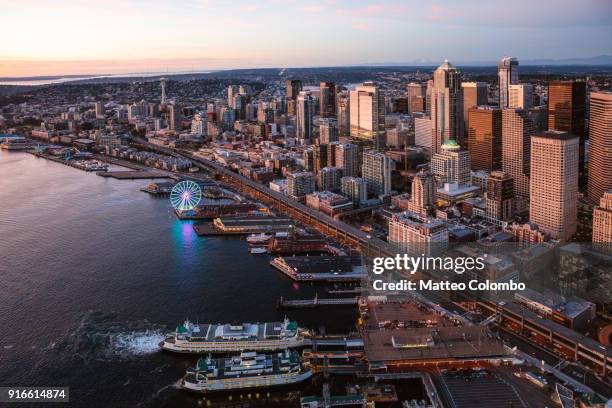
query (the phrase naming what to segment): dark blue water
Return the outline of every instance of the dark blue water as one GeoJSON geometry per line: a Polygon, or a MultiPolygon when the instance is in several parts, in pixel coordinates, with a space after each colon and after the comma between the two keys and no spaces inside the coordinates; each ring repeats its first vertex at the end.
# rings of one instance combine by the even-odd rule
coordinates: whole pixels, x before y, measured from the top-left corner
{"type": "MultiPolygon", "coordinates": [[[[124,181],[104,178],[26,154],[0,151],[0,385],[70,386],[71,406],[197,406],[197,399],[177,389],[175,384],[195,358],[158,352],[156,343],[183,318],[207,322],[279,320],[284,316],[274,307],[279,296],[299,298],[313,297],[315,292],[324,293],[322,287],[297,286],[270,267],[268,257],[249,255],[244,239],[197,238],[190,222],[176,220],[167,199],[154,198],[138,190],[149,181],[124,181]]],[[[325,327],[328,332],[345,332],[353,327],[355,311],[345,308],[337,310],[325,309],[288,313],[289,317],[310,328],[325,327]]]]}

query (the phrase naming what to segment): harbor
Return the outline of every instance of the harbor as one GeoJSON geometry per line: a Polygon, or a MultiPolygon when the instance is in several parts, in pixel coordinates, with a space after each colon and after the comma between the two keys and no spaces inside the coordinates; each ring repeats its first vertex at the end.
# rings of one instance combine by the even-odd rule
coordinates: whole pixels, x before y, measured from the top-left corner
{"type": "MultiPolygon", "coordinates": [[[[318,378],[332,376],[351,376],[349,382],[368,388],[389,385],[393,381],[426,381],[423,373],[434,368],[453,369],[466,366],[470,370],[509,364],[516,359],[482,326],[457,326],[456,321],[447,321],[424,303],[400,303],[390,298],[362,297],[355,287],[338,287],[337,283],[358,283],[367,275],[359,257],[347,254],[351,252],[337,242],[289,218],[264,209],[260,204],[234,201],[235,196],[213,191],[206,196],[229,201],[215,205],[214,211],[223,212],[226,206],[241,204],[251,211],[235,215],[215,217],[210,223],[193,223],[175,214],[183,237],[188,236],[187,230],[199,237],[211,237],[217,235],[248,236],[247,240],[235,240],[244,247],[265,249],[266,253],[279,255],[270,260],[260,259],[268,264],[267,274],[273,275],[273,267],[293,281],[304,283],[335,283],[334,287],[326,287],[327,297],[282,294],[276,303],[277,310],[303,314],[308,310],[320,308],[337,313],[343,310],[352,311],[361,330],[355,338],[349,337],[350,330],[335,338],[316,337],[309,333],[292,346],[300,352],[299,362],[289,366],[296,376],[286,375],[276,359],[270,355],[264,339],[260,339],[242,324],[228,323],[228,339],[246,341],[248,345],[216,346],[199,351],[191,348],[176,351],[185,354],[225,351],[230,353],[240,367],[249,366],[248,359],[254,359],[257,366],[261,365],[262,376],[255,371],[250,382],[250,368],[246,369],[245,376],[238,381],[208,369],[225,363],[223,359],[214,364],[204,358],[191,365],[181,382],[182,388],[200,393],[213,390],[225,393],[261,387],[268,389],[282,383],[290,387],[307,387],[318,378]],[[286,256],[300,253],[315,253],[311,256],[286,256]]],[[[219,338],[219,331],[212,326],[200,325],[198,331],[190,330],[190,337],[201,338],[195,344],[202,344],[201,339],[219,338]]],[[[345,401],[372,401],[383,396],[375,392],[359,392],[345,401]]],[[[428,406],[440,398],[435,387],[432,394],[426,393],[419,406],[428,406]]],[[[179,344],[177,337],[162,348],[169,350],[179,344]]],[[[320,403],[322,399],[305,397],[304,404],[320,403]]],[[[323,396],[322,401],[343,401],[343,398],[327,399],[323,396]]],[[[176,331],[177,335],[186,333],[179,326],[176,331]]],[[[265,329],[258,329],[257,333],[266,333],[265,329]]],[[[393,399],[391,391],[385,398],[393,399]]],[[[164,189],[171,191],[169,183],[164,189]]]]}

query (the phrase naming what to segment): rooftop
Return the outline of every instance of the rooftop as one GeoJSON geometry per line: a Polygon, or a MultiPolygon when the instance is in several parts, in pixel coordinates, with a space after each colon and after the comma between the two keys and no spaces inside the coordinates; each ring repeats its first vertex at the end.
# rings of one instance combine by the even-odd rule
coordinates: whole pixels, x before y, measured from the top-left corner
{"type": "Polygon", "coordinates": [[[445,59],[441,65],[436,69],[439,70],[455,70],[458,69],[447,60],[449,59],[445,59]]]}
{"type": "Polygon", "coordinates": [[[533,135],[532,137],[537,138],[543,138],[557,140],[567,140],[578,139],[578,137],[567,132],[554,130],[549,130],[538,134],[533,135]]]}
{"type": "Polygon", "coordinates": [[[413,328],[389,330],[367,330],[363,334],[365,352],[369,362],[382,361],[411,361],[421,360],[483,358],[500,356],[504,355],[503,344],[487,332],[486,328],[479,326],[464,327],[413,328]]]}

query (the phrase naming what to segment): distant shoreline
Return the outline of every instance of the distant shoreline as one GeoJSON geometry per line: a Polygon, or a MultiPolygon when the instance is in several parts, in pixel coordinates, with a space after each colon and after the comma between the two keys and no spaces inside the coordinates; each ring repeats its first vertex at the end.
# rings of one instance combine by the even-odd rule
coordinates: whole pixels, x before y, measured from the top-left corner
{"type": "Polygon", "coordinates": [[[183,75],[196,74],[205,74],[213,71],[188,71],[166,72],[152,72],[154,73],[141,72],[121,74],[94,74],[72,75],[35,76],[29,77],[0,77],[0,86],[4,85],[23,86],[36,86],[56,84],[84,80],[111,78],[142,78],[151,77],[183,75]]]}
{"type": "MultiPolygon", "coordinates": [[[[282,72],[290,71],[294,74],[305,71],[322,69],[327,70],[331,69],[344,70],[362,69],[369,70],[383,69],[392,70],[434,70],[436,66],[429,63],[404,65],[390,63],[386,64],[367,64],[340,66],[290,67],[235,68],[229,68],[209,70],[180,71],[168,72],[139,72],[119,74],[90,74],[68,75],[57,75],[22,77],[0,77],[0,86],[42,86],[66,83],[93,81],[109,79],[119,79],[123,80],[130,79],[138,80],[144,78],[153,78],[165,76],[170,77],[175,77],[195,75],[204,75],[214,73],[228,73],[245,71],[278,70],[282,72]]],[[[612,64],[599,65],[593,64],[575,64],[571,65],[557,64],[538,64],[526,63],[519,66],[523,72],[533,72],[544,71],[552,73],[564,72],[569,73],[591,73],[612,72],[612,64]]],[[[497,65],[463,64],[456,64],[456,66],[464,70],[485,71],[490,69],[493,73],[497,71],[497,65]]]]}

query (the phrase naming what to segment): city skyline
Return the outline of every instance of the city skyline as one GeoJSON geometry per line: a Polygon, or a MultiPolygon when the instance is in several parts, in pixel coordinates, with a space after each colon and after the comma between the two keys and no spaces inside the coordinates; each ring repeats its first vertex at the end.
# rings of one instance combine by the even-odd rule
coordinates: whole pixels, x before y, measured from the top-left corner
{"type": "Polygon", "coordinates": [[[602,0],[589,0],[578,9],[569,1],[528,3],[524,1],[513,3],[513,8],[507,10],[499,0],[482,4],[472,1],[458,5],[446,0],[427,5],[414,1],[368,1],[320,0],[306,4],[296,1],[269,0],[254,4],[241,1],[231,5],[215,0],[191,0],[178,5],[157,1],[145,3],[139,0],[120,2],[111,0],[95,6],[83,1],[64,0],[50,4],[33,1],[18,2],[2,0],[6,31],[19,34],[0,48],[0,76],[17,77],[44,75],[111,74],[143,72],[183,71],[263,67],[308,67],[440,61],[446,58],[459,64],[471,61],[496,61],[502,55],[515,55],[519,60],[583,58],[612,53],[606,38],[612,37],[612,4],[602,0]],[[309,30],[296,29],[295,21],[305,21],[309,30]],[[501,37],[506,38],[502,45],[496,39],[501,37]],[[264,19],[272,24],[260,24],[264,19]]]}
{"type": "Polygon", "coordinates": [[[299,408],[428,407],[608,407],[612,402],[612,49],[612,0],[542,0],[538,2],[490,0],[260,0],[105,1],[77,0],[0,0],[6,41],[0,46],[0,234],[0,306],[0,403],[67,402],[74,407],[209,407],[234,406],[299,408]]]}

